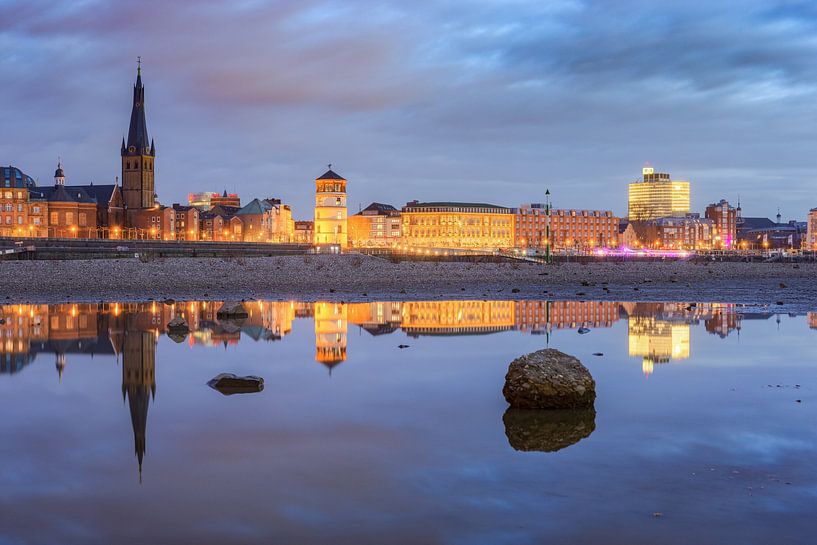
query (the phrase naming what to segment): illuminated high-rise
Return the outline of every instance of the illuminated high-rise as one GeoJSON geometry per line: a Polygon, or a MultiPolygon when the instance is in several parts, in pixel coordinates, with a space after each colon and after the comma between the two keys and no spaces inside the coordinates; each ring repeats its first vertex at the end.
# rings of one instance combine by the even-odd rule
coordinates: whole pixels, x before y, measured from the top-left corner
{"type": "Polygon", "coordinates": [[[652,167],[644,167],[642,171],[643,179],[629,184],[628,217],[630,221],[640,221],[675,216],[683,216],[690,212],[690,181],[671,180],[669,173],[656,173],[652,167]]]}

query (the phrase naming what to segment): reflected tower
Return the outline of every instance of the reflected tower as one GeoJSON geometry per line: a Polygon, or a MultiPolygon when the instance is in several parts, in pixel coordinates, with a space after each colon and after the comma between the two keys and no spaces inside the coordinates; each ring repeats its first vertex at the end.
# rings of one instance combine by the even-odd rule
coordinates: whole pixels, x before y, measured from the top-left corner
{"type": "Polygon", "coordinates": [[[135,452],[138,462],[139,474],[141,482],[142,463],[146,447],[146,428],[149,402],[151,398],[155,396],[156,387],[155,382],[155,357],[157,337],[153,331],[142,331],[125,329],[122,349],[123,363],[122,390],[123,398],[128,400],[134,436],[134,444],[135,452]]]}
{"type": "Polygon", "coordinates": [[[314,308],[314,315],[316,346],[316,361],[325,364],[330,370],[336,365],[346,360],[348,318],[346,305],[341,303],[317,302],[314,308]]]}

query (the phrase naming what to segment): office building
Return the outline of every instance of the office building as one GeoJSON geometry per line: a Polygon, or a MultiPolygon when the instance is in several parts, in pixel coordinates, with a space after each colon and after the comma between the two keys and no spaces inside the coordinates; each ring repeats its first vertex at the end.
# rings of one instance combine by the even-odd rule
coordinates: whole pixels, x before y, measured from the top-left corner
{"type": "Polygon", "coordinates": [[[643,167],[641,180],[629,184],[628,220],[633,221],[644,221],[663,217],[682,216],[690,212],[690,183],[686,181],[672,180],[669,174],[655,172],[653,167],[643,167]]]}

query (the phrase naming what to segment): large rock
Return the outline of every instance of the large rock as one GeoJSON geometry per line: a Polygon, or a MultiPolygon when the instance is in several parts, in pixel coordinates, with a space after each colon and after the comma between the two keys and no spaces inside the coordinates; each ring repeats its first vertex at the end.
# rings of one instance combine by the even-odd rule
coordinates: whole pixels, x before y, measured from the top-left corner
{"type": "Polygon", "coordinates": [[[502,394],[512,407],[526,409],[559,409],[591,407],[595,399],[595,382],[586,367],[576,358],[554,349],[544,349],[518,358],[511,363],[507,372],[502,394]]]}
{"type": "Polygon", "coordinates": [[[263,378],[255,376],[248,376],[240,377],[230,373],[221,373],[206,383],[211,387],[224,395],[228,395],[248,393],[254,393],[262,391],[264,387],[264,382],[263,378]]]}
{"type": "Polygon", "coordinates": [[[511,447],[518,451],[554,452],[570,446],[591,435],[595,428],[595,412],[594,408],[544,410],[508,408],[503,416],[506,437],[511,447]]]}

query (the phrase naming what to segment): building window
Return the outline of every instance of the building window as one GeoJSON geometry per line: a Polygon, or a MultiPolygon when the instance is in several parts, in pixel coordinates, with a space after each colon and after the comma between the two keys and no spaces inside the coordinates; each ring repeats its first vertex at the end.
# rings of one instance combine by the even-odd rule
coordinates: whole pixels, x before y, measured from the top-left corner
{"type": "Polygon", "coordinates": [[[57,225],[59,222],[59,217],[58,212],[51,212],[50,217],[50,223],[53,225],[57,225]]]}
{"type": "Polygon", "coordinates": [[[79,213],[78,217],[79,219],[79,225],[82,226],[86,226],[87,224],[87,217],[86,213],[79,213]]]}
{"type": "Polygon", "coordinates": [[[73,216],[73,212],[66,212],[65,216],[66,224],[66,225],[70,225],[72,224],[74,220],[73,216]]]}

